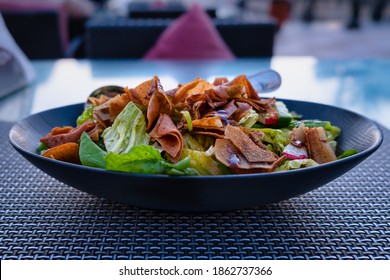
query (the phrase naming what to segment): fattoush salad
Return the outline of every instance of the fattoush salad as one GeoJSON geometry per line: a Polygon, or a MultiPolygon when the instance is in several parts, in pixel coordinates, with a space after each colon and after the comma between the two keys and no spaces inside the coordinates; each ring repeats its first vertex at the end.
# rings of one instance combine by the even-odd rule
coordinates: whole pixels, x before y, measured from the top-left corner
{"type": "Polygon", "coordinates": [[[75,126],[55,127],[46,135],[40,139],[41,145],[38,150],[42,156],[62,161],[115,171],[143,174],[192,175],[220,175],[277,172],[309,167],[331,162],[356,153],[353,149],[336,154],[337,138],[342,131],[327,120],[305,120],[296,112],[290,112],[284,103],[273,98],[261,98],[244,74],[230,80],[223,78],[216,78],[213,83],[198,78],[186,84],[179,84],[177,88],[165,91],[157,76],[132,88],[126,87],[121,94],[109,97],[103,95],[89,98],[89,105],[75,121],[75,126]]]}

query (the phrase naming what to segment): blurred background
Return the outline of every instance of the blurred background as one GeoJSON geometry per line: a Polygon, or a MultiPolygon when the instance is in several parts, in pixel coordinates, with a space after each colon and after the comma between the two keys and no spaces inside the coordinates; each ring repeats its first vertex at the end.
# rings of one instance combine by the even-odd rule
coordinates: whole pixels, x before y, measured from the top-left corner
{"type": "MultiPolygon", "coordinates": [[[[194,3],[200,4],[218,27],[220,32],[231,33],[230,31],[221,31],[220,25],[258,23],[275,25],[271,35],[262,30],[255,33],[242,33],[241,44],[248,44],[255,38],[269,44],[271,50],[255,53],[243,49],[234,51],[237,56],[312,56],[332,58],[375,57],[390,57],[390,0],[228,0],[224,1],[208,0],[195,1],[191,0],[77,0],[0,0],[0,11],[11,34],[17,43],[30,59],[48,59],[66,57],[110,58],[114,54],[106,52],[108,47],[118,45],[115,36],[130,48],[135,48],[138,42],[144,52],[156,41],[159,35],[173,20],[182,14],[194,3]],[[143,28],[138,38],[132,38],[128,43],[125,39],[132,33],[115,33],[127,29],[143,28]],[[109,30],[111,38],[99,33],[100,29],[109,30]],[[151,39],[146,42],[144,37],[151,39]],[[161,28],[156,30],[156,25],[161,28]]],[[[141,51],[133,53],[124,53],[120,55],[117,50],[118,57],[136,58],[145,55],[141,51]]],[[[228,34],[223,34],[223,39],[231,45],[230,41],[237,41],[237,38],[229,38],[228,34]]]]}

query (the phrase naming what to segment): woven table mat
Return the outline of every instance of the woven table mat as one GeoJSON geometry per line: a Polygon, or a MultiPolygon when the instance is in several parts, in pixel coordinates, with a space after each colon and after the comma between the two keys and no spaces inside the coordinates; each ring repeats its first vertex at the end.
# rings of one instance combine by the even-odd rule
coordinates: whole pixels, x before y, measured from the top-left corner
{"type": "Polygon", "coordinates": [[[309,193],[283,202],[261,207],[236,211],[192,214],[153,211],[100,199],[72,188],[50,177],[30,164],[15,151],[9,143],[8,134],[12,124],[0,122],[0,198],[1,202],[0,249],[0,259],[385,259],[390,260],[390,158],[388,154],[390,147],[390,131],[383,127],[384,141],[380,149],[356,168],[338,179],[309,193]]]}

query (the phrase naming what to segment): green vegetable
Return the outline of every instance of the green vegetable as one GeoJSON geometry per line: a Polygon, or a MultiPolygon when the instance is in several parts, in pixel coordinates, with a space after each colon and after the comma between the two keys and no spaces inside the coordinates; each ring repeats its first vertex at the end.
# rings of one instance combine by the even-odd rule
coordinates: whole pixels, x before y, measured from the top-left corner
{"type": "Polygon", "coordinates": [[[116,154],[111,152],[107,154],[105,158],[106,162],[106,168],[109,170],[121,171],[125,172],[138,173],[155,174],[159,174],[164,172],[164,167],[161,161],[162,159],[160,152],[150,146],[142,145],[133,147],[128,153],[124,154],[116,154]]]}
{"type": "Polygon", "coordinates": [[[286,127],[289,125],[292,120],[292,116],[289,112],[288,109],[284,103],[280,101],[276,101],[275,103],[277,111],[278,111],[278,122],[275,127],[281,128],[286,127]]]}
{"type": "Polygon", "coordinates": [[[106,148],[108,152],[119,154],[125,154],[129,152],[132,147],[140,145],[147,145],[149,142],[149,136],[146,132],[146,125],[144,117],[141,110],[132,102],[129,102],[127,105],[117,117],[114,122],[112,126],[105,129],[102,135],[104,142],[106,148]]]}
{"type": "Polygon", "coordinates": [[[325,130],[328,142],[329,141],[333,141],[340,135],[341,131],[342,130],[338,127],[330,125],[332,126],[325,128],[325,130]]]}
{"type": "Polygon", "coordinates": [[[303,120],[299,121],[295,120],[290,123],[289,128],[292,129],[295,127],[299,127],[302,123],[306,126],[305,127],[311,128],[316,127],[322,127],[325,129],[330,127],[331,125],[332,124],[328,121],[314,120],[303,120]]]}
{"type": "Polygon", "coordinates": [[[93,114],[93,110],[95,106],[93,105],[84,110],[83,113],[77,118],[76,122],[77,126],[78,126],[89,120],[94,120],[93,114]]]}
{"type": "Polygon", "coordinates": [[[205,151],[214,145],[215,139],[209,136],[197,134],[191,134],[193,135],[188,134],[184,134],[183,136],[184,140],[184,144],[185,148],[193,149],[194,150],[205,151]]]}
{"type": "Polygon", "coordinates": [[[311,159],[298,159],[296,160],[287,160],[275,170],[278,171],[284,171],[291,170],[308,167],[320,165],[318,163],[311,159]]]}
{"type": "Polygon", "coordinates": [[[262,140],[262,141],[268,148],[268,149],[277,154],[281,156],[284,149],[290,142],[288,135],[289,130],[283,129],[263,128],[258,129],[264,133],[264,136],[262,140]]]}
{"type": "Polygon", "coordinates": [[[191,116],[189,112],[187,111],[181,111],[181,112],[185,118],[187,123],[188,131],[191,132],[193,128],[191,116]]]}
{"type": "Polygon", "coordinates": [[[83,132],[80,139],[79,155],[82,165],[100,168],[105,168],[106,166],[105,160],[106,152],[103,150],[97,145],[92,141],[86,132],[83,132]]]}
{"type": "Polygon", "coordinates": [[[111,152],[107,154],[105,158],[106,162],[106,168],[110,170],[134,173],[151,174],[185,175],[198,175],[198,173],[190,167],[190,158],[185,158],[177,163],[173,164],[163,159],[159,151],[151,146],[145,145],[133,146],[127,154],[116,154],[111,152]]]}
{"type": "Polygon", "coordinates": [[[275,108],[277,111],[277,116],[272,115],[267,113],[259,115],[259,122],[262,124],[267,127],[277,128],[281,128],[286,127],[289,125],[292,120],[292,116],[289,112],[286,106],[283,102],[279,101],[275,101],[275,108]]]}
{"type": "Polygon", "coordinates": [[[250,109],[248,113],[242,118],[239,120],[238,124],[242,126],[247,128],[251,128],[259,119],[259,116],[255,110],[251,109],[250,109]]]}
{"type": "Polygon", "coordinates": [[[190,167],[198,171],[200,175],[221,175],[228,174],[229,172],[227,168],[227,167],[215,160],[214,160],[212,156],[207,154],[206,152],[188,149],[184,149],[184,151],[183,156],[186,157],[190,158],[190,167]]]}
{"type": "Polygon", "coordinates": [[[339,155],[338,154],[337,159],[340,159],[348,157],[353,155],[357,153],[358,152],[354,149],[348,149],[350,150],[346,150],[339,155]]]}
{"type": "Polygon", "coordinates": [[[42,154],[44,151],[48,149],[46,145],[42,143],[40,143],[40,145],[37,149],[38,153],[42,154]]]}
{"type": "Polygon", "coordinates": [[[303,123],[306,127],[310,128],[317,127],[323,127],[326,133],[327,139],[328,141],[332,141],[336,139],[340,134],[341,133],[341,129],[339,127],[335,126],[332,125],[331,122],[327,121],[313,120],[304,120],[300,121],[292,121],[289,126],[289,129],[294,129],[292,128],[297,127],[303,123]]]}
{"type": "Polygon", "coordinates": [[[184,143],[184,147],[190,149],[200,151],[205,151],[205,150],[204,146],[200,143],[199,142],[194,136],[186,133],[186,134],[183,135],[184,143]]]}

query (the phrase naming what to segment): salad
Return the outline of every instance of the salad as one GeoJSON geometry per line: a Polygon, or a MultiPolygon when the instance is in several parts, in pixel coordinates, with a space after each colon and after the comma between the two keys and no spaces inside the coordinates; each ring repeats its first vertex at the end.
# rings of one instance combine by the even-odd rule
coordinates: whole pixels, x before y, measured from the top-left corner
{"type": "Polygon", "coordinates": [[[126,87],[121,94],[110,97],[102,95],[97,98],[90,96],[88,106],[77,119],[75,126],[55,127],[46,135],[40,139],[41,145],[38,150],[42,156],[62,161],[109,170],[134,173],[178,175],[218,175],[275,172],[310,167],[337,160],[355,153],[353,149],[336,156],[337,138],[341,132],[339,128],[324,120],[304,120],[296,112],[290,112],[284,103],[273,98],[261,98],[244,74],[230,80],[223,78],[216,78],[213,83],[199,78],[171,90],[165,91],[158,77],[154,77],[133,88],[126,87]]]}

